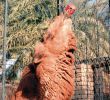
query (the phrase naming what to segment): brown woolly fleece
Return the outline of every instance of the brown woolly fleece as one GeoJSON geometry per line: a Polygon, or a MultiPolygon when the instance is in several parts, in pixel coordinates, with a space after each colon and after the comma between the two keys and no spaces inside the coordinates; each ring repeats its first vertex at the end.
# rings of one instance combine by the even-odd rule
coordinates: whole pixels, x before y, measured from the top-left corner
{"type": "Polygon", "coordinates": [[[74,57],[73,53],[76,49],[76,39],[74,34],[72,30],[72,22],[70,18],[66,18],[62,13],[59,17],[58,15],[51,24],[46,33],[44,34],[43,41],[37,44],[36,43],[35,49],[34,62],[24,69],[22,79],[18,87],[16,94],[16,100],[71,100],[71,98],[74,93],[74,70],[74,57]]]}

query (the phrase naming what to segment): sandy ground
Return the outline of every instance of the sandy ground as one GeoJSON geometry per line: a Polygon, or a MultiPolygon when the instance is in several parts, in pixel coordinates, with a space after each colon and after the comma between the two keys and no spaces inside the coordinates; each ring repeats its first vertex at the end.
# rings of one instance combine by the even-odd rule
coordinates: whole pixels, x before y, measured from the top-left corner
{"type": "MultiPolygon", "coordinates": [[[[15,86],[10,84],[6,84],[6,97],[9,97],[14,94],[15,88],[15,86]]],[[[2,83],[0,83],[0,100],[1,100],[2,92],[2,83]]]]}

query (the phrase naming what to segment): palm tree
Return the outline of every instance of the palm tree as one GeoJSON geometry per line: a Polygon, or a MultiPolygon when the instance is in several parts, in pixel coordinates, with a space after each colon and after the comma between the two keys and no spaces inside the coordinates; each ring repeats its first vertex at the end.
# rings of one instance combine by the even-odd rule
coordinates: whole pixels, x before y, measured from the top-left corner
{"type": "Polygon", "coordinates": [[[108,56],[109,50],[108,36],[108,34],[109,36],[108,31],[105,25],[104,26],[104,21],[101,17],[101,16],[99,17],[98,13],[100,10],[100,9],[104,8],[106,3],[107,3],[107,0],[105,0],[105,2],[98,1],[92,5],[90,6],[88,6],[88,2],[84,2],[78,7],[78,11],[74,17],[73,20],[74,32],[75,30],[76,35],[78,38],[78,47],[79,49],[76,56],[78,59],[93,58],[97,57],[98,56],[108,56]]]}
{"type": "MultiPolygon", "coordinates": [[[[32,0],[30,3],[30,0],[16,0],[18,1],[13,0],[9,0],[9,23],[8,21],[9,28],[7,38],[7,50],[11,52],[12,56],[19,55],[20,55],[19,62],[23,63],[22,64],[22,66],[24,66],[33,60],[31,55],[32,55],[34,51],[34,47],[36,43],[37,42],[41,40],[42,40],[42,36],[49,25],[47,20],[50,18],[51,19],[55,16],[57,15],[57,4],[56,0],[53,0],[53,2],[51,2],[48,0],[38,0],[32,0]]],[[[76,34],[78,41],[78,49],[76,53],[76,58],[81,60],[82,59],[89,58],[93,58],[97,56],[98,55],[103,56],[107,56],[109,51],[108,48],[109,48],[108,37],[108,29],[107,31],[105,24],[104,26],[104,21],[101,17],[97,17],[97,13],[100,9],[104,8],[106,3],[107,3],[107,0],[101,1],[97,1],[97,4],[94,4],[90,6],[88,6],[88,2],[87,0],[83,0],[81,1],[77,1],[73,2],[77,5],[77,11],[73,17],[73,25],[74,31],[76,34]]],[[[17,66],[13,69],[16,70],[17,70],[19,66],[15,65],[17,66]]],[[[2,43],[2,37],[0,40],[0,43],[2,43]]],[[[64,3],[66,4],[66,0],[65,1],[64,3]]]]}
{"type": "MultiPolygon", "coordinates": [[[[34,47],[36,43],[42,40],[42,36],[45,30],[46,30],[48,26],[48,22],[49,21],[44,21],[50,17],[49,15],[48,17],[48,12],[53,13],[51,16],[51,18],[53,18],[57,13],[56,5],[56,1],[54,0],[55,1],[51,3],[49,0],[46,0],[45,2],[42,0],[42,3],[41,0],[34,0],[30,2],[30,0],[24,0],[22,3],[22,0],[14,1],[16,0],[8,0],[9,6],[9,18],[8,25],[7,42],[7,52],[8,50],[11,54],[11,57],[14,58],[18,55],[20,56],[17,63],[13,68],[14,69],[9,70],[8,75],[9,76],[13,78],[14,73],[20,69],[24,68],[23,67],[33,61],[32,57],[33,58],[34,47]],[[45,11],[45,10],[47,7],[49,11],[45,11]],[[14,72],[12,76],[11,73],[11,72],[14,72]],[[48,7],[45,5],[48,4],[48,7]]],[[[0,44],[1,48],[0,49],[2,49],[2,45],[3,37],[0,37],[0,44]]],[[[0,5],[0,7],[3,7],[3,5],[0,5]]]]}

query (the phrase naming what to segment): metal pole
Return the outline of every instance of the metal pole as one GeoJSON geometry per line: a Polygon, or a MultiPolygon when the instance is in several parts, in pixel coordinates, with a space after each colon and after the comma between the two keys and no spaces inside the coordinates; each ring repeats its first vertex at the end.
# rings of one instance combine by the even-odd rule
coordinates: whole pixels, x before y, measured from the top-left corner
{"type": "Polygon", "coordinates": [[[109,1],[109,14],[110,12],[110,0],[109,1]]]}
{"type": "Polygon", "coordinates": [[[63,12],[64,2],[64,0],[57,0],[57,15],[58,15],[63,12]]]}
{"type": "MultiPolygon", "coordinates": [[[[110,61],[110,0],[109,1],[109,6],[108,19],[108,23],[109,35],[109,53],[108,56],[110,61]]],[[[109,83],[109,93],[110,91],[110,82],[109,83]]],[[[108,71],[108,72],[108,76],[110,71],[110,69],[108,71]]],[[[109,76],[108,77],[108,78],[110,81],[109,76]]],[[[108,67],[110,68],[110,67],[109,65],[108,67]]],[[[108,97],[108,99],[109,99],[109,98],[108,97]]]]}
{"type": "Polygon", "coordinates": [[[57,0],[57,15],[59,15],[60,14],[59,9],[59,0],[57,0]]]}
{"type": "Polygon", "coordinates": [[[2,82],[2,100],[5,100],[5,92],[6,94],[5,87],[5,79],[6,65],[6,41],[7,27],[7,19],[8,13],[7,9],[8,11],[7,7],[8,9],[8,4],[7,0],[5,0],[5,7],[3,8],[5,8],[4,12],[5,10],[5,14],[4,18],[5,16],[4,23],[4,28],[3,41],[3,64],[2,68],[3,66],[2,70],[3,68],[2,75],[3,75],[2,82]]]}
{"type": "Polygon", "coordinates": [[[98,15],[97,5],[98,1],[96,0],[96,10],[95,8],[96,12],[95,10],[96,18],[96,57],[99,57],[99,48],[100,44],[99,39],[100,36],[98,28],[99,28],[98,24],[99,24],[98,20],[98,16],[97,13],[98,15]]]}

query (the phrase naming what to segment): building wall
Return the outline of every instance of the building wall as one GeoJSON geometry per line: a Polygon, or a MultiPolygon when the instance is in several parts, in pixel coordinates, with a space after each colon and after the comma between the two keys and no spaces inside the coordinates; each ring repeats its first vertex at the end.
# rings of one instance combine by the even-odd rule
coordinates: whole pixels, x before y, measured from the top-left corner
{"type": "Polygon", "coordinates": [[[93,61],[94,63],[90,65],[91,64],[87,64],[87,65],[83,63],[77,64],[75,68],[75,84],[76,82],[75,89],[75,95],[73,96],[73,100],[110,100],[110,60],[105,59],[105,62],[104,60],[96,63],[93,61]]]}
{"type": "Polygon", "coordinates": [[[87,65],[83,63],[79,65],[76,65],[76,67],[75,72],[76,70],[75,75],[75,84],[76,82],[75,91],[75,95],[73,96],[73,100],[94,100],[94,88],[93,75],[93,71],[91,65],[87,65]]]}

